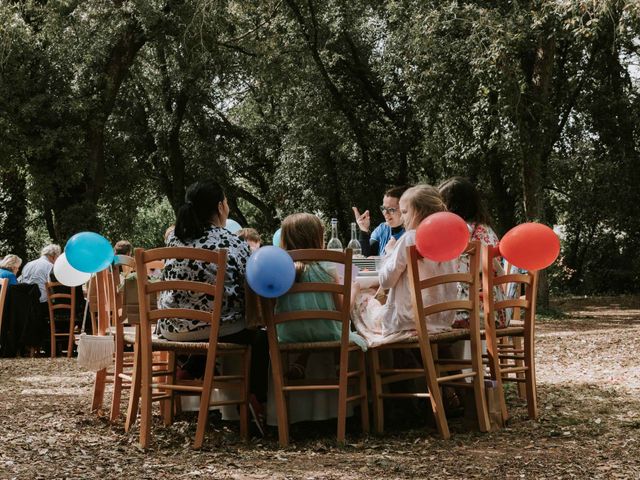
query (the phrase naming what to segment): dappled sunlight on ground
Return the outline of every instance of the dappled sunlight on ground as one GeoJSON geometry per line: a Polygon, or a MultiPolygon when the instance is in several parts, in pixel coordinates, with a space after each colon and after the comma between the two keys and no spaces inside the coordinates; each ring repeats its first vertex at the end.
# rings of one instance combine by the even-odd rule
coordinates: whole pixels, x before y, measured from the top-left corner
{"type": "Polygon", "coordinates": [[[167,428],[155,417],[152,448],[145,452],[137,447],[137,426],[128,434],[123,431],[123,420],[111,425],[105,416],[89,413],[93,374],[79,370],[73,358],[0,359],[0,478],[188,478],[319,479],[428,478],[432,479],[483,478],[640,478],[640,461],[636,453],[640,447],[640,363],[637,359],[640,301],[634,297],[599,299],[563,299],[554,303],[568,315],[558,318],[539,317],[536,344],[540,416],[536,422],[527,418],[525,403],[517,398],[512,384],[507,391],[511,419],[504,429],[487,434],[478,433],[465,418],[450,419],[452,438],[447,441],[440,440],[426,412],[426,404],[406,403],[388,411],[388,432],[381,436],[362,436],[357,418],[349,421],[347,445],[335,445],[335,422],[308,423],[291,426],[292,445],[284,450],[277,447],[277,430],[271,429],[266,439],[254,437],[247,445],[239,439],[237,423],[222,422],[212,415],[203,450],[196,452],[189,447],[195,431],[195,415],[185,413],[167,428]]]}

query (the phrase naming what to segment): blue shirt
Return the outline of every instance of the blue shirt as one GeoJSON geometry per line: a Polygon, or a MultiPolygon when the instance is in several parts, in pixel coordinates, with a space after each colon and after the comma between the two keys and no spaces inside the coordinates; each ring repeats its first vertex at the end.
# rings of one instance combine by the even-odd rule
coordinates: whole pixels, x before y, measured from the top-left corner
{"type": "Polygon", "coordinates": [[[9,285],[17,285],[18,283],[17,278],[13,272],[9,270],[4,269],[0,269],[0,279],[7,278],[9,279],[9,285]]]}
{"type": "Polygon", "coordinates": [[[394,227],[398,230],[394,233],[389,225],[385,222],[374,229],[370,237],[370,242],[377,241],[379,246],[378,251],[378,255],[384,255],[386,245],[393,236],[397,241],[405,232],[404,227],[394,227]]]}

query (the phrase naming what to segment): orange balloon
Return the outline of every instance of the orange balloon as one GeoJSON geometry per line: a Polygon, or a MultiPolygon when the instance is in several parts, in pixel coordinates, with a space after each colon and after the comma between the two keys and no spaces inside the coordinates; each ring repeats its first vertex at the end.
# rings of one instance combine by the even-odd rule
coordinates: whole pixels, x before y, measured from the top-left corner
{"type": "Polygon", "coordinates": [[[560,240],[553,230],[548,226],[538,223],[524,223],[513,228],[506,233],[499,243],[499,250],[501,255],[510,263],[520,268],[530,271],[538,270],[546,268],[554,262],[558,256],[560,251],[560,240]]]}
{"type": "Polygon", "coordinates": [[[416,233],[416,248],[421,255],[431,260],[439,262],[452,260],[460,256],[467,246],[470,234],[466,222],[459,216],[450,212],[438,212],[429,216],[422,221],[418,227],[416,233]]]}

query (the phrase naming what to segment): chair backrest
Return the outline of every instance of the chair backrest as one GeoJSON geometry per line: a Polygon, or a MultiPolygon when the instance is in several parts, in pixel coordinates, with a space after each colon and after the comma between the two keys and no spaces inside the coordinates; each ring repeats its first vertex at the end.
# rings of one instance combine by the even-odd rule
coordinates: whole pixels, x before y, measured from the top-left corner
{"type": "Polygon", "coordinates": [[[6,299],[9,282],[9,278],[2,278],[0,281],[0,333],[2,326],[2,321],[4,306],[6,299]]]}
{"type": "Polygon", "coordinates": [[[163,247],[147,250],[136,248],[134,256],[136,265],[139,309],[140,313],[140,323],[143,330],[149,329],[151,324],[160,319],[171,318],[190,320],[195,320],[212,324],[210,339],[217,338],[220,317],[224,294],[224,280],[226,272],[227,253],[226,249],[214,250],[186,247],[163,247]],[[214,283],[185,280],[162,280],[155,282],[150,282],[148,278],[149,266],[153,262],[159,260],[167,261],[172,259],[198,261],[215,265],[217,270],[214,283]],[[158,294],[164,291],[185,291],[197,293],[213,297],[213,307],[211,311],[198,310],[186,307],[180,308],[168,308],[160,310],[154,310],[151,305],[150,298],[153,293],[158,294]]]}
{"type": "MultiPolygon", "coordinates": [[[[110,269],[99,273],[92,277],[90,281],[91,285],[89,289],[89,309],[94,325],[94,332],[99,332],[116,326],[118,322],[125,318],[127,313],[124,304],[124,289],[118,291],[123,279],[122,277],[128,273],[135,271],[135,261],[133,257],[119,254],[114,256],[114,259],[110,269]]],[[[135,300],[135,312],[137,321],[137,294],[135,300]]],[[[134,285],[135,285],[135,279],[131,279],[134,285]]]]}
{"type": "Polygon", "coordinates": [[[321,249],[301,249],[288,252],[294,262],[310,263],[315,262],[328,262],[344,266],[344,277],[342,283],[300,282],[294,282],[293,286],[287,291],[285,295],[301,293],[318,293],[333,294],[335,310],[304,310],[275,313],[273,299],[262,298],[262,312],[267,328],[275,334],[276,326],[287,322],[302,320],[334,320],[341,323],[341,339],[342,347],[346,350],[349,344],[350,310],[350,299],[352,279],[352,254],[350,249],[343,252],[321,249]]]}
{"type": "Polygon", "coordinates": [[[469,326],[471,330],[479,332],[480,325],[479,318],[479,288],[480,256],[481,244],[477,241],[471,241],[462,254],[468,256],[468,271],[463,273],[450,273],[437,275],[424,279],[420,279],[419,262],[421,261],[415,245],[407,247],[408,257],[408,269],[414,312],[416,312],[417,329],[420,335],[428,336],[427,326],[429,321],[429,316],[443,312],[456,312],[462,310],[469,311],[469,326]],[[465,299],[453,299],[424,305],[423,296],[423,290],[441,285],[460,283],[468,285],[469,298],[465,299]]]}
{"type": "MultiPolygon", "coordinates": [[[[135,271],[135,260],[133,257],[119,254],[114,256],[114,260],[112,266],[112,300],[115,310],[116,322],[122,322],[127,318],[128,313],[125,302],[125,298],[127,285],[126,280],[126,276],[130,273],[135,271]]],[[[137,294],[136,296],[136,305],[137,303],[137,294]]],[[[135,312],[137,315],[137,307],[135,312]]]]}
{"type": "Polygon", "coordinates": [[[52,314],[59,310],[70,310],[70,315],[75,316],[75,287],[69,287],[57,282],[47,282],[46,287],[49,309],[52,314]]]}
{"type": "MultiPolygon", "coordinates": [[[[534,326],[538,280],[538,271],[522,273],[508,273],[512,268],[507,269],[504,275],[496,275],[493,267],[494,259],[500,256],[498,248],[493,246],[485,246],[482,260],[483,304],[486,319],[494,319],[497,311],[512,308],[525,312],[521,318],[525,321],[525,328],[529,328],[532,333],[534,326]],[[507,284],[515,284],[515,289],[510,288],[506,289],[518,292],[524,290],[524,295],[497,301],[495,294],[494,285],[504,289],[507,284]]],[[[485,321],[485,329],[495,329],[495,321],[485,321]]]]}

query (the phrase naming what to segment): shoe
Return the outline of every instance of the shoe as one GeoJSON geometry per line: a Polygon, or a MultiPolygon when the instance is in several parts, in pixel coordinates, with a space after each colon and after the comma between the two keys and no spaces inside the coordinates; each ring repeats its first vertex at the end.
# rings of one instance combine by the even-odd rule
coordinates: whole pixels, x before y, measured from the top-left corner
{"type": "Polygon", "coordinates": [[[176,368],[176,379],[179,380],[194,380],[194,378],[192,374],[187,370],[178,366],[176,368]]]}
{"type": "Polygon", "coordinates": [[[265,436],[266,425],[265,410],[263,405],[259,402],[254,394],[251,394],[249,398],[249,408],[253,421],[257,428],[261,437],[265,436]]]}
{"type": "Polygon", "coordinates": [[[289,371],[285,374],[285,378],[291,381],[304,379],[306,375],[306,370],[304,365],[294,362],[289,365],[289,371]]]}
{"type": "Polygon", "coordinates": [[[464,406],[460,398],[454,388],[450,387],[443,387],[443,402],[446,416],[450,418],[455,418],[460,417],[464,415],[464,406]]]}

